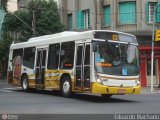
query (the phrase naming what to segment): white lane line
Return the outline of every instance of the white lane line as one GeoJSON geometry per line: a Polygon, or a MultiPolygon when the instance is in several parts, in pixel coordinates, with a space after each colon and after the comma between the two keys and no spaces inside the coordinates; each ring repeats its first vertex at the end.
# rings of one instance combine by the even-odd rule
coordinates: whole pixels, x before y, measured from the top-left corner
{"type": "Polygon", "coordinates": [[[3,88],[1,89],[10,90],[18,90],[22,88],[20,87],[15,87],[13,88],[3,88]]]}
{"type": "Polygon", "coordinates": [[[12,90],[20,90],[22,88],[20,87],[15,87],[13,88],[1,88],[0,91],[7,92],[15,92],[12,90]]]}
{"type": "Polygon", "coordinates": [[[0,89],[0,91],[7,92],[13,92],[13,91],[2,89],[0,89]]]}

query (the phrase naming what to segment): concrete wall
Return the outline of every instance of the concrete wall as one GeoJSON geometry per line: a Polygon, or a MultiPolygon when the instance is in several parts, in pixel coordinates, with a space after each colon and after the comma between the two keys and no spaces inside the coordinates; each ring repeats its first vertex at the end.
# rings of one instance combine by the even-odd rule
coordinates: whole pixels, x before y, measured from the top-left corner
{"type": "MultiPolygon", "coordinates": [[[[145,3],[148,1],[153,2],[157,2],[157,0],[86,0],[64,0],[67,1],[67,4],[63,4],[63,7],[67,8],[67,13],[63,17],[65,16],[67,19],[67,14],[72,13],[73,17],[73,28],[76,28],[76,16],[75,14],[78,9],[82,10],[89,9],[90,9],[90,20],[91,29],[108,29],[121,31],[133,33],[136,35],[151,35],[152,31],[152,24],[146,23],[145,3]],[[119,14],[118,16],[119,10],[119,2],[124,2],[126,1],[136,1],[136,23],[134,24],[128,24],[120,25],[119,22],[119,14]],[[107,27],[104,26],[104,19],[103,6],[110,4],[111,8],[111,26],[107,27]],[[95,4],[96,2],[96,6],[95,4]],[[96,10],[97,8],[97,12],[96,10]]],[[[67,24],[67,23],[66,19],[63,19],[63,24],[64,22],[66,26],[67,24]]]]}

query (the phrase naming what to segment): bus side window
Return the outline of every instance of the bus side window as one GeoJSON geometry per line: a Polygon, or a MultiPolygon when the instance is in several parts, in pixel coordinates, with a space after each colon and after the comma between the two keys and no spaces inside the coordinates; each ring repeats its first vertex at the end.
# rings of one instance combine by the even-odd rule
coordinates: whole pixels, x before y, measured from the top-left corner
{"type": "Polygon", "coordinates": [[[49,46],[48,60],[48,69],[58,69],[59,59],[59,58],[60,44],[53,44],[49,46]]]}
{"type": "Polygon", "coordinates": [[[17,49],[13,50],[13,58],[12,56],[13,63],[12,61],[13,66],[17,64],[19,65],[23,64],[22,63],[23,49],[17,49]],[[18,61],[17,59],[18,57],[18,61]],[[21,62],[20,60],[21,58],[21,62]],[[17,62],[18,62],[19,63],[17,63],[17,62]]]}
{"type": "Polygon", "coordinates": [[[73,68],[74,56],[75,43],[73,42],[69,42],[65,43],[62,43],[61,47],[61,51],[65,52],[63,53],[65,54],[61,54],[60,61],[60,68],[63,69],[72,69],[73,68]]]}
{"type": "Polygon", "coordinates": [[[32,48],[25,48],[24,51],[23,64],[25,66],[32,69],[34,68],[35,52],[35,47],[30,47],[32,48]]]}

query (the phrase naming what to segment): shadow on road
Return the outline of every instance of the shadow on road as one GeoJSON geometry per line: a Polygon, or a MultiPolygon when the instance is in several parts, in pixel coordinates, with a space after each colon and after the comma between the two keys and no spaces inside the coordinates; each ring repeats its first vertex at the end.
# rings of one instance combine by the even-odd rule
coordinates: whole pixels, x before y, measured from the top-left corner
{"type": "MultiPolygon", "coordinates": [[[[79,100],[91,102],[98,103],[127,103],[131,102],[129,103],[133,102],[133,103],[137,101],[123,99],[117,98],[116,99],[116,95],[114,95],[110,98],[104,98],[100,96],[96,95],[92,94],[94,95],[86,94],[73,94],[71,98],[65,98],[62,96],[61,95],[60,91],[51,91],[37,90],[39,91],[35,90],[31,90],[33,91],[26,92],[26,93],[37,94],[48,95],[52,96],[61,97],[65,99],[70,99],[75,100],[73,99],[79,100]]],[[[25,94],[25,92],[21,90],[15,90],[18,92],[24,92],[25,94]]]]}

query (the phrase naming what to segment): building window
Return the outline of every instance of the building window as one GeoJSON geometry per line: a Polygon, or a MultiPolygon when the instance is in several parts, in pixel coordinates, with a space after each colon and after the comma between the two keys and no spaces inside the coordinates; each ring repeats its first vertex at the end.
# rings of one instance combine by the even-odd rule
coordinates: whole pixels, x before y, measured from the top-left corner
{"type": "MultiPolygon", "coordinates": [[[[146,21],[149,23],[153,23],[154,21],[154,11],[157,4],[157,2],[147,2],[146,5],[146,21]]],[[[156,12],[155,15],[156,16],[155,19],[156,22],[160,22],[160,8],[158,7],[156,12]]]]}
{"type": "Polygon", "coordinates": [[[77,22],[76,27],[77,25],[77,30],[81,30],[88,29],[90,26],[90,14],[89,10],[85,10],[81,11],[83,10],[78,10],[76,13],[76,24],[77,22]]]}
{"type": "Polygon", "coordinates": [[[105,26],[109,26],[110,24],[110,5],[106,5],[108,6],[104,6],[104,24],[105,26]]]}
{"type": "Polygon", "coordinates": [[[119,7],[120,14],[118,15],[120,16],[119,19],[120,24],[127,24],[136,23],[136,2],[120,2],[119,7]]]}
{"type": "MultiPolygon", "coordinates": [[[[150,76],[151,76],[151,60],[149,59],[147,59],[147,75],[150,76]]],[[[153,67],[154,67],[153,71],[153,75],[156,75],[155,70],[156,66],[155,65],[155,59],[153,62],[153,67]]]]}
{"type": "Polygon", "coordinates": [[[87,29],[90,27],[90,15],[89,10],[85,10],[83,11],[84,19],[84,28],[87,29]]]}
{"type": "MultiPolygon", "coordinates": [[[[3,30],[4,25],[3,27],[4,18],[4,10],[0,8],[0,31],[4,31],[3,30]]],[[[2,36],[2,32],[0,32],[0,40],[2,36]]]]}
{"type": "Polygon", "coordinates": [[[149,13],[148,11],[149,17],[149,21],[147,22],[152,23],[154,20],[154,11],[156,4],[157,3],[149,3],[149,13]]]}
{"type": "Polygon", "coordinates": [[[76,13],[76,24],[77,30],[81,30],[82,29],[83,31],[84,27],[84,23],[83,20],[84,22],[84,17],[82,11],[83,10],[78,10],[76,13]]]}
{"type": "Polygon", "coordinates": [[[72,14],[68,14],[68,30],[71,31],[73,30],[72,23],[72,14]]]}

